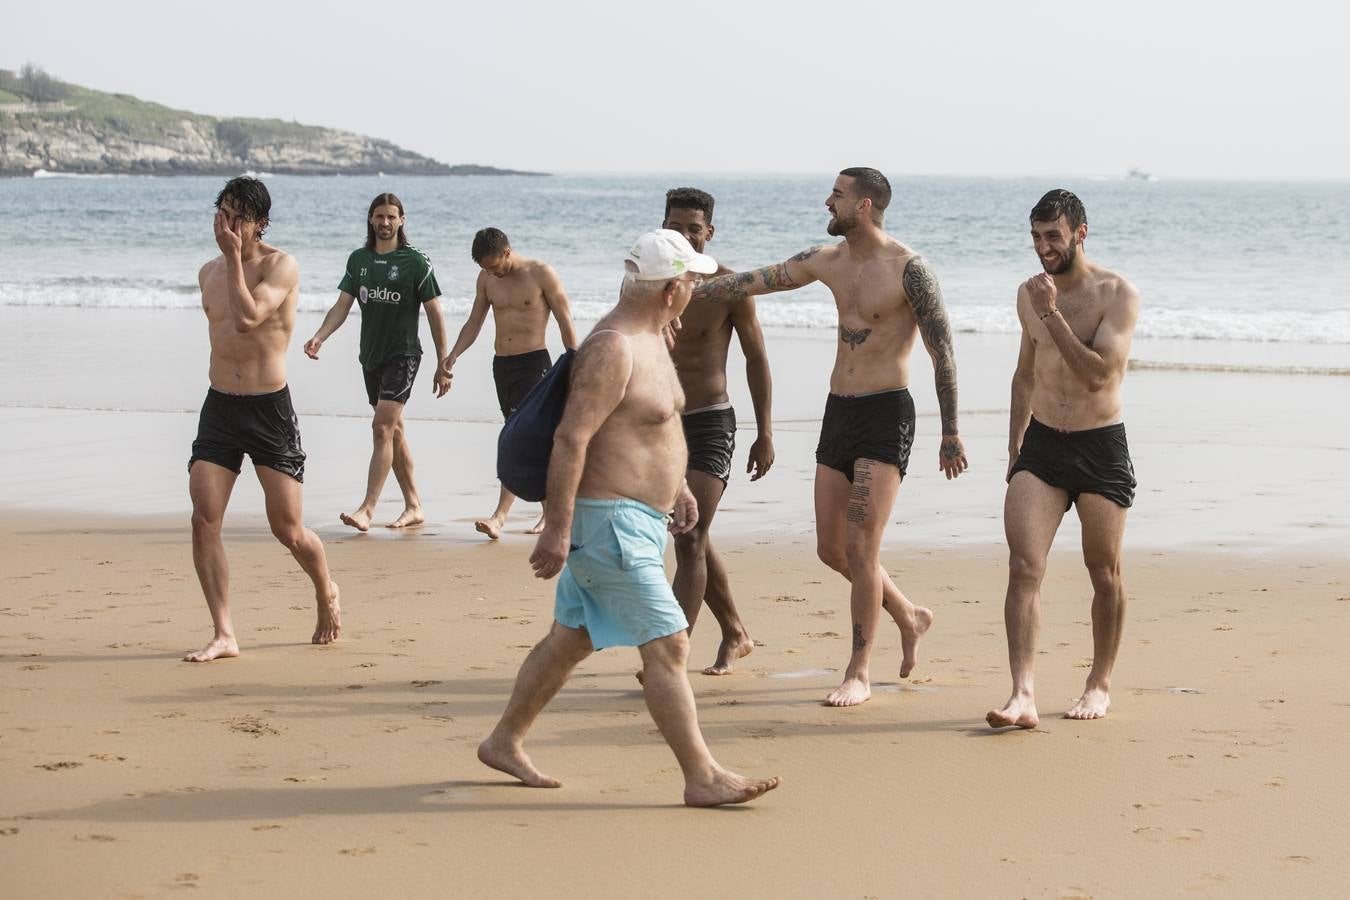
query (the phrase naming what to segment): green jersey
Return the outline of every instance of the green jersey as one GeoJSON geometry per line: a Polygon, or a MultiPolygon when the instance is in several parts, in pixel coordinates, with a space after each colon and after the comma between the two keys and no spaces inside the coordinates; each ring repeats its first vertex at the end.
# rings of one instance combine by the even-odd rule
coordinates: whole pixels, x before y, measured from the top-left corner
{"type": "Polygon", "coordinates": [[[372,249],[363,247],[351,253],[339,289],[355,297],[361,308],[360,363],[364,368],[373,369],[396,357],[420,355],[422,351],[418,335],[420,306],[423,302],[437,298],[440,293],[431,262],[425,254],[410,245],[384,254],[378,254],[372,249]]]}

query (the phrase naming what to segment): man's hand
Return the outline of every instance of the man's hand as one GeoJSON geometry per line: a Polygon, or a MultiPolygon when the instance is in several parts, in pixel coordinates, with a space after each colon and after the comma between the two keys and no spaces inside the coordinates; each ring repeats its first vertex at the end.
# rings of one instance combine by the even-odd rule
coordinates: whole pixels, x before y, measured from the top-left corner
{"type": "Polygon", "coordinates": [[[451,380],[453,376],[450,371],[449,362],[449,356],[438,365],[433,380],[433,392],[435,397],[439,398],[444,396],[448,391],[451,385],[451,380]]]}
{"type": "Polygon", "coordinates": [[[564,534],[561,529],[546,524],[537,541],[536,546],[528,560],[536,577],[546,579],[552,578],[561,572],[567,559],[569,551],[568,535],[564,534]]]}
{"type": "Polygon", "coordinates": [[[1034,314],[1040,319],[1057,310],[1057,289],[1053,277],[1047,273],[1043,272],[1025,281],[1024,285],[1034,314]]]}
{"type": "Polygon", "coordinates": [[[755,481],[767,474],[775,462],[775,452],[772,438],[766,435],[758,438],[752,445],[749,451],[746,472],[751,475],[751,482],[755,481]]]}
{"type": "Polygon", "coordinates": [[[222,253],[227,256],[239,256],[242,251],[242,238],[240,230],[236,230],[235,223],[222,211],[216,211],[213,226],[217,243],[222,253]]]}
{"type": "Polygon", "coordinates": [[[958,435],[944,435],[941,441],[939,453],[939,466],[949,480],[957,477],[968,468],[968,464],[963,443],[958,435]]]}
{"type": "Polygon", "coordinates": [[[309,358],[317,360],[319,357],[319,352],[324,341],[315,336],[308,340],[304,345],[304,352],[309,358]]]}
{"type": "Polygon", "coordinates": [[[698,511],[697,502],[686,482],[682,484],[680,491],[677,496],[672,514],[672,520],[668,528],[671,533],[677,535],[686,533],[692,530],[698,523],[698,511]]]}

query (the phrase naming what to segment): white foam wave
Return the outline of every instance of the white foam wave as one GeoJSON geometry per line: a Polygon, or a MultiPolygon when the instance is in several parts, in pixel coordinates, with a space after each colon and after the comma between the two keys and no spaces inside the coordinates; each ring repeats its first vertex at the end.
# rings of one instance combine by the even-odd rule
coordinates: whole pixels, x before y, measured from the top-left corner
{"type": "MultiPolygon", "coordinates": [[[[1275,343],[1350,344],[1350,310],[1230,310],[1214,308],[1175,309],[1144,307],[1137,328],[1137,337],[1275,343]]],[[[143,287],[97,280],[72,279],[66,282],[34,286],[0,282],[0,306],[78,308],[197,309],[200,303],[196,284],[165,284],[143,287]]],[[[765,327],[833,329],[838,321],[833,303],[775,298],[757,304],[758,316],[765,327]]],[[[1012,305],[952,304],[948,310],[954,331],[961,333],[1017,334],[1020,327],[1012,305]]],[[[575,319],[594,321],[612,308],[613,298],[582,295],[571,300],[575,319]]],[[[301,291],[299,310],[306,312],[325,312],[334,300],[332,291],[301,291]]],[[[442,305],[452,321],[464,319],[472,307],[472,298],[443,298],[442,305]]]]}

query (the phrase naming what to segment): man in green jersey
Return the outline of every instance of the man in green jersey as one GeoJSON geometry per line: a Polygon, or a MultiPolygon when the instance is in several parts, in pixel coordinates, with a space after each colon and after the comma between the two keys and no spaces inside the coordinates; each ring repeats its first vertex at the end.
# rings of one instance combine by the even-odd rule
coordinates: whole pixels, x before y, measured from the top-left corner
{"type": "Polygon", "coordinates": [[[325,340],[343,324],[354,301],[360,301],[362,316],[360,353],[369,403],[374,407],[373,431],[374,445],[365,497],[355,511],[339,516],[344,523],[365,533],[391,467],[404,497],[405,510],[388,526],[395,529],[423,524],[425,516],[413,480],[413,463],[404,431],[403,409],[410,396],[422,353],[418,332],[418,308],[424,306],[439,361],[432,387],[437,398],[445,394],[451,380],[439,370],[446,348],[443,318],[438,299],[440,292],[429,257],[409,244],[404,231],[405,214],[401,201],[393,193],[381,193],[370,203],[366,244],[349,256],[346,271],[339,285],[340,296],[303,350],[315,360],[325,340]]]}

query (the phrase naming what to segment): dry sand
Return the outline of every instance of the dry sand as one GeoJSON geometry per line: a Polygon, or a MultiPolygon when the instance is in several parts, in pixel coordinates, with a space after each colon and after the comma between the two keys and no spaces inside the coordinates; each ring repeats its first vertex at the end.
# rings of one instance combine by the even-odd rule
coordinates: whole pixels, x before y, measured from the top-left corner
{"type": "Polygon", "coordinates": [[[312,612],[303,575],[255,517],[226,520],[241,657],[198,666],[178,661],[209,638],[209,621],[193,575],[185,517],[85,519],[21,512],[0,525],[0,785],[0,892],[9,897],[120,897],[168,895],[499,896],[995,897],[1332,896],[1346,880],[1347,661],[1350,573],[1339,555],[1130,551],[1127,558],[1128,623],[1107,720],[1073,723],[1056,717],[1080,691],[1090,652],[1087,579],[1072,548],[1054,553],[1045,593],[1038,685],[1043,723],[1037,731],[993,733],[982,718],[1009,690],[1000,604],[1006,567],[998,545],[916,550],[895,533],[882,558],[904,590],[937,613],[914,677],[898,684],[899,635],[883,630],[874,664],[875,698],[854,710],[820,706],[847,657],[847,595],[801,534],[722,541],[744,616],[760,646],[727,678],[696,674],[714,656],[717,630],[707,615],[695,635],[691,669],[704,729],[719,761],[748,774],[781,774],[784,786],[750,806],[707,812],[680,807],[680,775],[635,690],[636,652],[610,649],[589,659],[538,723],[529,745],[540,768],[564,780],[562,790],[529,790],[478,764],[473,751],[501,711],[518,664],[550,622],[552,585],[533,580],[525,563],[532,541],[517,534],[488,545],[461,522],[403,535],[356,537],[321,527],[344,599],[345,633],[335,646],[309,646],[312,612]]]}

